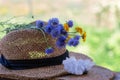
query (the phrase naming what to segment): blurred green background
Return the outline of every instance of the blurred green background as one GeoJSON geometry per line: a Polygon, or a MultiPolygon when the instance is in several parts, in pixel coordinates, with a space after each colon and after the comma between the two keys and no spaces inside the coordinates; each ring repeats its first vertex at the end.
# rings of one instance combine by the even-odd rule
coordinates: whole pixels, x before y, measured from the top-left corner
{"type": "Polygon", "coordinates": [[[75,22],[75,25],[80,25],[87,33],[87,39],[85,43],[84,44],[81,40],[81,44],[77,47],[75,48],[67,47],[70,51],[79,52],[87,55],[91,57],[97,65],[103,66],[110,69],[114,71],[120,71],[120,25],[120,1],[118,0],[0,0],[0,38],[2,38],[5,34],[5,32],[3,32],[4,29],[8,27],[12,27],[12,24],[23,23],[28,23],[36,20],[39,19],[47,21],[49,18],[53,17],[57,17],[62,21],[60,22],[65,22],[66,20],[71,19],[75,22]],[[34,16],[34,18],[31,17],[34,16]]]}

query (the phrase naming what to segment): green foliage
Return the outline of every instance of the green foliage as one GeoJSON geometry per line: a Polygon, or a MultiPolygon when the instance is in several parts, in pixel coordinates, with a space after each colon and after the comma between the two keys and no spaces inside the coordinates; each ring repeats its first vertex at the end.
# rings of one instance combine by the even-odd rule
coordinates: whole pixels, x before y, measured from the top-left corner
{"type": "Polygon", "coordinates": [[[31,23],[32,21],[31,19],[28,18],[23,16],[13,17],[9,19],[5,19],[5,20],[0,20],[0,38],[2,38],[5,34],[9,33],[10,31],[13,31],[13,30],[18,30],[18,29],[33,28],[34,24],[31,23]],[[22,20],[22,21],[19,21],[19,20],[22,20]],[[23,18],[21,19],[21,17],[23,18]],[[20,17],[20,18],[19,18],[20,17]],[[31,23],[31,24],[30,23],[31,23]]]}
{"type": "Polygon", "coordinates": [[[31,28],[34,26],[30,24],[5,24],[4,27],[2,27],[0,26],[1,27],[0,32],[1,30],[0,35],[1,33],[0,38],[1,38],[6,34],[14,30],[18,30],[22,29],[31,28]]]}

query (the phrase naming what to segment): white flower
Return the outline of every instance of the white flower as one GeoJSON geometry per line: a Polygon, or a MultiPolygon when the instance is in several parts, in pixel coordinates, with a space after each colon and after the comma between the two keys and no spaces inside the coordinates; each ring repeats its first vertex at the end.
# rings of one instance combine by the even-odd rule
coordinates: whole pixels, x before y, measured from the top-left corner
{"type": "Polygon", "coordinates": [[[63,61],[64,68],[67,72],[78,75],[81,75],[86,71],[90,70],[95,64],[91,61],[89,59],[85,60],[79,59],[78,61],[75,57],[71,57],[69,58],[65,58],[67,59],[63,61]]]}
{"type": "Polygon", "coordinates": [[[78,61],[74,58],[76,57],[70,57],[72,58],[68,58],[65,60],[63,62],[65,70],[69,72],[70,73],[75,74],[75,68],[73,67],[77,66],[76,62],[78,61]]]}
{"type": "Polygon", "coordinates": [[[77,61],[82,61],[84,67],[86,71],[88,71],[96,64],[88,59],[86,60],[79,60],[77,61]]]}

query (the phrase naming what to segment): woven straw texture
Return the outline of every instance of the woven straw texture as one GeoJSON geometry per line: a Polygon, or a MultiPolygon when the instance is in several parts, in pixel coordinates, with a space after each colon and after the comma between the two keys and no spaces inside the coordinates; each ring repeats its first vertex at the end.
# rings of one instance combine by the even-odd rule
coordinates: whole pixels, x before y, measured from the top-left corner
{"type": "MultiPolygon", "coordinates": [[[[1,65],[0,66],[0,78],[7,78],[19,80],[32,80],[45,79],[54,78],[52,77],[60,76],[68,74],[65,70],[64,71],[63,65],[52,66],[46,67],[37,68],[33,69],[21,70],[10,70],[6,68],[1,65]]],[[[91,60],[88,56],[82,55],[84,54],[70,52],[69,54],[70,56],[74,56],[78,59],[90,59],[91,60]]]]}
{"type": "Polygon", "coordinates": [[[43,32],[38,30],[32,29],[25,29],[23,30],[16,30],[9,33],[3,38],[1,39],[0,46],[0,53],[4,55],[7,59],[30,59],[35,58],[33,59],[40,58],[53,57],[58,56],[64,53],[67,50],[64,48],[60,48],[62,49],[57,48],[55,41],[55,39],[52,39],[50,35],[44,33],[43,32]],[[54,48],[54,52],[48,55],[45,54],[45,49],[49,46],[50,46],[54,48]],[[45,36],[44,38],[44,34],[45,34],[45,36]],[[45,38],[46,37],[46,40],[45,38]]]}

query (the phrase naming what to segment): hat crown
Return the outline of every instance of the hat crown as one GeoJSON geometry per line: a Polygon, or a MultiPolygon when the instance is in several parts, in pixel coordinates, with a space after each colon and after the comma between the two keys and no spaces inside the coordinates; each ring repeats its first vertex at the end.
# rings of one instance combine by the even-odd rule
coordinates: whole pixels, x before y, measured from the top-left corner
{"type": "Polygon", "coordinates": [[[7,59],[14,59],[12,60],[17,59],[38,59],[38,58],[40,59],[49,57],[53,57],[58,56],[62,54],[66,51],[65,48],[60,48],[62,49],[56,48],[58,47],[54,44],[56,44],[56,40],[52,38],[49,34],[46,34],[44,32],[40,31],[41,30],[31,29],[23,29],[21,30],[16,30],[9,33],[4,37],[1,39],[0,46],[0,53],[4,55],[7,59]],[[45,50],[48,46],[48,45],[53,47],[54,48],[54,52],[51,54],[47,54],[46,55],[45,50]],[[45,38],[44,35],[44,33],[45,34],[45,38]]]}

